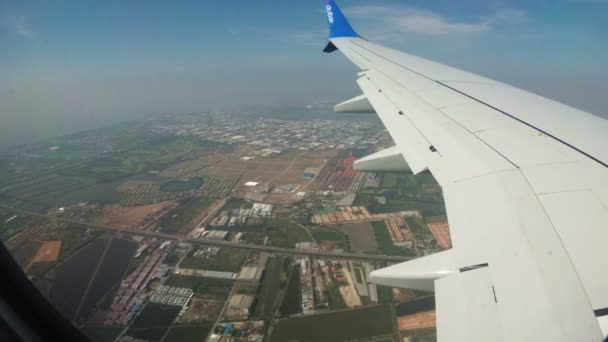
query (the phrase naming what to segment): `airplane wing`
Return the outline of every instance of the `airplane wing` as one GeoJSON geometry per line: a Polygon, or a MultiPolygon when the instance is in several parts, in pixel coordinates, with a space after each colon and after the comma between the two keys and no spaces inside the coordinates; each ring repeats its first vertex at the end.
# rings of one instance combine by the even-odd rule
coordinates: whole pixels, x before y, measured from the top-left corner
{"type": "Polygon", "coordinates": [[[333,0],[324,0],[330,31],[330,41],[324,52],[340,51],[362,70],[357,81],[364,94],[336,106],[336,111],[376,112],[395,141],[396,146],[357,161],[356,169],[363,171],[408,170],[417,173],[429,169],[443,189],[451,232],[453,249],[373,272],[370,277],[374,283],[394,287],[435,291],[439,341],[602,341],[608,330],[608,259],[604,255],[608,239],[608,121],[573,108],[493,80],[374,44],[362,38],[355,32],[333,0]]]}

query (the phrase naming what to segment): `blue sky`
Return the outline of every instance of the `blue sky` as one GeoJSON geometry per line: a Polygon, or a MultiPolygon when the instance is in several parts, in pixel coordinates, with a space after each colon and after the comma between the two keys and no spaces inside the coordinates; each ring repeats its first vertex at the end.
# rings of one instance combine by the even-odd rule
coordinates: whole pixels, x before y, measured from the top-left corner
{"type": "MultiPolygon", "coordinates": [[[[29,1],[0,2],[0,116],[4,140],[39,134],[44,130],[66,131],[131,117],[166,112],[180,112],[316,105],[327,107],[344,98],[356,95],[355,70],[340,54],[325,55],[320,52],[326,42],[326,25],[320,0],[144,1],[29,1]]],[[[487,0],[438,1],[340,0],[339,4],[357,31],[367,38],[392,47],[498,79],[601,115],[608,115],[605,80],[608,72],[607,22],[608,0],[513,1],[487,0]]]]}

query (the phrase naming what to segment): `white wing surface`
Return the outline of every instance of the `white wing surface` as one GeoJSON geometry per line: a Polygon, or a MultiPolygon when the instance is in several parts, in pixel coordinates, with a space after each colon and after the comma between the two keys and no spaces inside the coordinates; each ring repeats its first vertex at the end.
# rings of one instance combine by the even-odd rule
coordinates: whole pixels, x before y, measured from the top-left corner
{"type": "Polygon", "coordinates": [[[608,306],[608,260],[604,252],[608,243],[608,121],[573,108],[493,80],[374,44],[358,36],[333,0],[325,0],[330,30],[330,41],[325,52],[339,50],[362,70],[357,81],[364,94],[341,105],[336,109],[352,108],[356,111],[376,111],[396,143],[396,147],[365,158],[356,166],[365,171],[389,169],[410,170],[415,173],[428,169],[442,186],[450,225],[453,248],[445,252],[375,271],[370,276],[375,283],[395,287],[435,291],[439,341],[602,341],[607,332],[608,306]],[[397,157],[399,151],[405,161],[397,157]]]}

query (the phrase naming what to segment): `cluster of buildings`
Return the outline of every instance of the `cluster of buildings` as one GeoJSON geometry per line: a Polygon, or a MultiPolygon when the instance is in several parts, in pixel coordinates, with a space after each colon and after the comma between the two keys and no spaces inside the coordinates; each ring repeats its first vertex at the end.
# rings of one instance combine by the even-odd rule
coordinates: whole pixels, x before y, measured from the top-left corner
{"type": "Polygon", "coordinates": [[[438,246],[443,249],[448,249],[452,247],[451,239],[448,222],[437,222],[433,223],[429,223],[428,226],[437,242],[438,246]]]}
{"type": "Polygon", "coordinates": [[[394,245],[400,246],[413,247],[413,235],[409,226],[407,222],[403,216],[399,214],[391,214],[386,218],[385,223],[389,231],[391,238],[393,241],[394,245]]]}
{"type": "Polygon", "coordinates": [[[345,223],[362,222],[377,219],[371,215],[365,207],[361,206],[355,206],[351,207],[347,206],[345,207],[338,207],[335,212],[330,212],[314,215],[311,220],[313,224],[334,224],[345,223]]]}
{"type": "Polygon", "coordinates": [[[224,314],[224,317],[228,319],[247,319],[250,314],[250,310],[253,303],[253,296],[240,294],[236,294],[231,296],[229,300],[228,305],[224,314]]]}
{"type": "Polygon", "coordinates": [[[301,294],[301,298],[302,314],[309,314],[314,312],[315,303],[314,303],[313,280],[311,269],[310,260],[306,258],[299,259],[300,265],[300,272],[301,294]]]}
{"type": "Polygon", "coordinates": [[[197,249],[193,255],[195,257],[207,258],[211,258],[217,255],[217,254],[220,250],[220,247],[214,246],[202,246],[197,249]]]}
{"type": "MultiPolygon", "coordinates": [[[[252,256],[247,265],[242,266],[240,272],[238,275],[238,282],[254,285],[258,285],[261,279],[267,264],[268,259],[268,255],[264,253],[252,256]]],[[[252,305],[254,301],[254,297],[249,294],[234,294],[229,298],[227,307],[224,315],[226,319],[235,320],[244,320],[249,318],[252,305]]]]}
{"type": "Polygon", "coordinates": [[[158,288],[157,293],[153,294],[150,298],[150,302],[168,305],[171,305],[184,307],[193,296],[193,292],[192,289],[186,288],[173,287],[165,285],[158,288]]]}
{"type": "Polygon", "coordinates": [[[222,231],[214,230],[212,231],[205,231],[203,235],[204,238],[211,240],[225,240],[229,232],[227,231],[222,231]]]}
{"type": "Polygon", "coordinates": [[[206,340],[210,342],[230,342],[237,341],[260,342],[264,339],[264,329],[265,321],[249,321],[247,322],[229,322],[216,325],[214,333],[206,340]]]}
{"type": "Polygon", "coordinates": [[[246,209],[240,208],[229,210],[224,210],[208,224],[209,226],[216,227],[221,227],[226,226],[231,227],[240,224],[246,224],[248,219],[255,218],[272,217],[273,205],[260,203],[254,203],[252,209],[246,209]]]}
{"type": "Polygon", "coordinates": [[[221,113],[203,115],[177,116],[173,118],[174,123],[149,121],[149,129],[158,133],[185,136],[197,136],[210,141],[232,144],[237,143],[244,143],[260,147],[254,154],[263,157],[268,157],[282,152],[287,149],[311,150],[340,149],[375,145],[383,141],[390,141],[388,134],[379,122],[356,121],[310,120],[286,120],[263,118],[254,118],[250,116],[221,113]]]}
{"type": "Polygon", "coordinates": [[[237,278],[237,274],[231,272],[221,271],[212,271],[208,270],[194,269],[176,268],[174,271],[175,274],[186,276],[203,277],[210,278],[223,279],[232,280],[237,278]]]}
{"type": "MultiPolygon", "coordinates": [[[[113,297],[113,303],[106,315],[104,322],[105,325],[126,325],[140,312],[148,298],[145,290],[152,279],[157,279],[165,277],[170,269],[170,267],[162,262],[167,256],[166,248],[161,249],[155,239],[143,242],[138,249],[140,256],[144,251],[148,252],[143,261],[121,282],[118,290],[113,297]]],[[[162,245],[166,247],[167,243],[162,245]]]]}

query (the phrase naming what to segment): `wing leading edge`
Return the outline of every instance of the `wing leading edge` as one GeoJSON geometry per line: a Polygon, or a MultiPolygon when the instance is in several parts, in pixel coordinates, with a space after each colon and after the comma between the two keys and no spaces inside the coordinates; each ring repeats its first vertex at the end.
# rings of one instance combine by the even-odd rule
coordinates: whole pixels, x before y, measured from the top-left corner
{"type": "Polygon", "coordinates": [[[395,147],[365,158],[358,164],[362,170],[401,169],[418,173],[428,168],[443,188],[454,248],[448,251],[372,272],[372,281],[388,286],[418,289],[434,289],[436,294],[439,340],[553,341],[601,341],[608,330],[606,325],[608,302],[608,260],[602,257],[608,230],[603,226],[608,220],[608,139],[608,122],[592,115],[490,79],[380,46],[360,38],[333,0],[325,0],[331,44],[363,70],[357,82],[364,94],[356,100],[372,106],[395,141],[395,147]]]}

